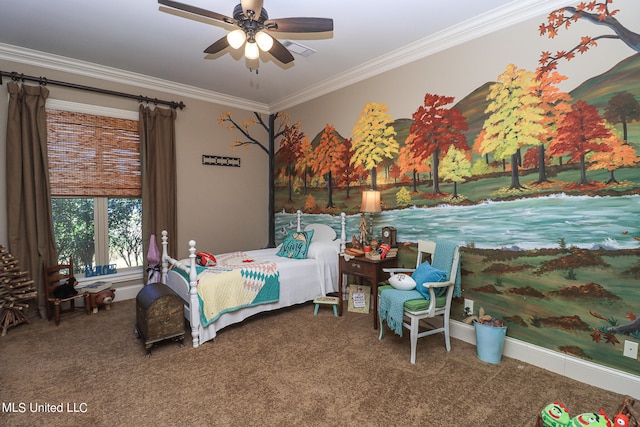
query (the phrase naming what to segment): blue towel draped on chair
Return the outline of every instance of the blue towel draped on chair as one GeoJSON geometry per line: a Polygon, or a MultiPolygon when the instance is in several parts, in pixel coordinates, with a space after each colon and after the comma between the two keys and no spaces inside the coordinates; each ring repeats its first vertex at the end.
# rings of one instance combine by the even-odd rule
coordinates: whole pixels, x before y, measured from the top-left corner
{"type": "Polygon", "coordinates": [[[398,335],[402,336],[402,324],[404,307],[404,303],[410,300],[421,299],[424,297],[418,291],[414,290],[385,289],[381,294],[379,310],[379,316],[381,320],[386,320],[388,326],[398,335]]]}
{"type": "MultiPolygon", "coordinates": [[[[436,240],[436,246],[431,265],[435,268],[449,273],[452,267],[455,250],[458,246],[458,244],[454,242],[443,240],[436,240]]],[[[461,284],[460,263],[458,263],[458,268],[454,285],[453,297],[456,298],[461,296],[461,284]]]]}

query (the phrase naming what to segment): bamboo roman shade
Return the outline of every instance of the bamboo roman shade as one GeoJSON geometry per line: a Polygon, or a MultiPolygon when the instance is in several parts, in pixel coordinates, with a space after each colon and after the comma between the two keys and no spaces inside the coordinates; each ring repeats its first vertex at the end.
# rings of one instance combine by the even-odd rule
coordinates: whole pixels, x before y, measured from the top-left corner
{"type": "Polygon", "coordinates": [[[108,117],[84,113],[47,109],[47,140],[51,192],[51,196],[80,197],[141,197],[141,174],[138,120],[108,117]]]}

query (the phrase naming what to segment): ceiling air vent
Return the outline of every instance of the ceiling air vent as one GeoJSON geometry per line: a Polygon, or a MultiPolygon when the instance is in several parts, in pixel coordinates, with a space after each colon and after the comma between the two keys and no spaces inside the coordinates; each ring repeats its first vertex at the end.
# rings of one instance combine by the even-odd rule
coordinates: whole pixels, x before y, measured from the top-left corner
{"type": "Polygon", "coordinates": [[[307,57],[311,55],[316,52],[316,51],[308,47],[292,41],[290,40],[285,40],[281,42],[288,50],[304,57],[307,57]]]}

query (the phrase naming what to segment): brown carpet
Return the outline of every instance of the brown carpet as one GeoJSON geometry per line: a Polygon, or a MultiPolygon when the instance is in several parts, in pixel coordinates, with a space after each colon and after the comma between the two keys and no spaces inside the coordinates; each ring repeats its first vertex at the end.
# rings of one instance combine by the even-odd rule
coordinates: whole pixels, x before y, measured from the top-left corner
{"type": "Polygon", "coordinates": [[[318,316],[313,316],[313,306],[308,304],[254,318],[240,325],[223,329],[215,340],[193,350],[188,334],[183,348],[170,341],[158,345],[150,358],[145,358],[144,346],[135,334],[135,300],[114,303],[112,310],[64,319],[59,326],[41,319],[9,329],[7,336],[0,338],[0,425],[21,426],[164,426],[177,425],[200,426],[326,425],[391,426],[533,426],[542,407],[557,399],[566,404],[572,415],[602,409],[612,415],[624,397],[562,377],[507,357],[497,366],[478,360],[474,346],[453,339],[451,352],[447,354],[441,334],[419,340],[416,365],[410,365],[408,332],[401,338],[389,331],[381,342],[372,327],[371,315],[347,312],[342,318],[335,318],[329,308],[321,308],[318,316]],[[30,412],[35,404],[46,405],[85,412],[30,412]],[[22,413],[8,411],[13,403],[15,411],[26,410],[22,413]]]}

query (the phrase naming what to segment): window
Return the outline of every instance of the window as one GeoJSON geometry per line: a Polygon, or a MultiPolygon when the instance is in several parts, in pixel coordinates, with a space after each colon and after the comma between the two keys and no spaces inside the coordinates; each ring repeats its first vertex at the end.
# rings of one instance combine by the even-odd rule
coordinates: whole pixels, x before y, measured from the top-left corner
{"type": "Polygon", "coordinates": [[[89,269],[94,272],[102,270],[104,265],[116,265],[117,270],[143,266],[142,247],[142,216],[140,156],[138,126],[138,113],[49,100],[47,114],[48,149],[54,232],[60,262],[73,256],[76,272],[80,275],[89,269]]]}

